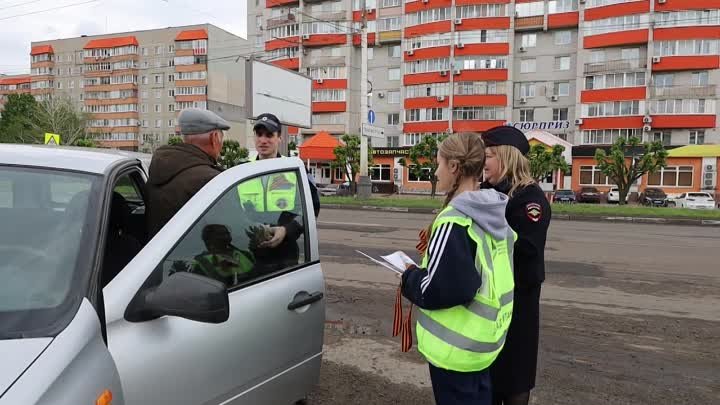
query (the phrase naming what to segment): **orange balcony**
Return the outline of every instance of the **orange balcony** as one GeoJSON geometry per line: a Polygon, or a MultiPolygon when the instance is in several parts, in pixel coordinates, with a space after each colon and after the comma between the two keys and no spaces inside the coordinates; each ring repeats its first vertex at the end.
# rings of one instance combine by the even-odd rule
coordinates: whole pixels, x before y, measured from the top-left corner
{"type": "Polygon", "coordinates": [[[445,21],[440,21],[410,26],[406,26],[404,34],[405,38],[409,38],[435,33],[445,33],[451,31],[451,20],[443,20],[445,21]]]}
{"type": "Polygon", "coordinates": [[[418,0],[413,2],[405,3],[405,13],[409,14],[420,11],[430,9],[452,7],[452,0],[427,0],[427,3],[418,0]]]}
{"type": "MultiPolygon", "coordinates": [[[[375,45],[376,41],[376,33],[368,33],[367,36],[368,45],[369,47],[373,47],[375,45]]],[[[354,34],[353,37],[353,45],[356,46],[361,46],[362,44],[362,36],[359,34],[354,34]]]]}
{"type": "Polygon", "coordinates": [[[543,28],[544,26],[545,19],[544,15],[538,15],[540,16],[520,17],[515,18],[515,26],[516,30],[531,29],[543,28]]]}
{"type": "Polygon", "coordinates": [[[563,28],[572,27],[578,27],[579,23],[579,14],[578,10],[573,12],[550,14],[548,16],[548,28],[551,29],[563,28]]]}
{"type": "Polygon", "coordinates": [[[97,49],[112,48],[128,46],[139,46],[139,42],[137,41],[136,37],[132,36],[125,36],[121,37],[117,37],[97,39],[89,41],[84,47],[83,49],[97,49]]]}
{"type": "Polygon", "coordinates": [[[445,58],[450,57],[451,51],[451,46],[441,46],[437,47],[434,47],[412,50],[410,55],[407,50],[403,55],[404,61],[411,61],[428,59],[441,58],[445,58]]]}
{"type": "Polygon", "coordinates": [[[488,95],[455,95],[453,101],[453,106],[457,107],[468,106],[508,106],[507,95],[503,94],[490,94],[488,95]]]}
{"type": "Polygon", "coordinates": [[[453,132],[483,132],[488,130],[494,127],[504,125],[506,121],[502,120],[457,120],[453,122],[453,132]]]}
{"type": "Polygon", "coordinates": [[[666,0],[663,4],[655,3],[655,11],[658,12],[674,11],[700,9],[698,10],[707,9],[716,9],[720,8],[720,0],[666,0]]]}
{"type": "Polygon", "coordinates": [[[303,46],[310,47],[320,46],[339,45],[343,45],[347,43],[347,34],[311,34],[309,35],[304,35],[302,42],[303,46]]]}
{"type": "Polygon", "coordinates": [[[584,19],[586,21],[598,20],[635,14],[648,13],[650,10],[650,0],[646,0],[644,1],[634,1],[606,6],[587,9],[585,10],[584,19]]]}
{"type": "Polygon", "coordinates": [[[625,31],[586,36],[583,40],[583,45],[585,49],[619,46],[624,45],[643,44],[647,44],[649,37],[649,29],[640,29],[638,30],[625,31]]]}
{"type": "Polygon", "coordinates": [[[297,4],[299,3],[299,0],[266,0],[266,8],[280,7],[283,6],[297,4]]]}
{"type": "Polygon", "coordinates": [[[292,36],[294,37],[281,38],[273,39],[265,42],[265,51],[269,51],[286,48],[297,47],[299,46],[300,42],[299,36],[292,36]]]}
{"type": "MultiPolygon", "coordinates": [[[[140,57],[136,54],[128,54],[124,55],[120,55],[108,57],[84,57],[83,62],[87,64],[99,63],[103,62],[104,63],[111,63],[125,61],[139,61],[140,57]]],[[[181,54],[176,56],[182,56],[181,54]]]]}
{"type": "Polygon", "coordinates": [[[720,27],[716,26],[695,26],[693,27],[684,27],[662,28],[658,28],[654,30],[654,41],[675,40],[702,39],[720,39],[720,27]]]}
{"type": "Polygon", "coordinates": [[[646,86],[640,87],[615,88],[596,90],[584,90],[581,94],[581,103],[594,103],[608,101],[639,100],[644,100],[646,97],[646,86]]]}
{"type": "Polygon", "coordinates": [[[313,90],[330,89],[347,89],[348,87],[347,79],[321,79],[317,80],[313,80],[312,87],[313,90]],[[319,81],[322,80],[322,82],[319,81]]]}
{"type": "Polygon", "coordinates": [[[659,62],[653,62],[652,67],[652,71],[678,71],[702,69],[716,69],[720,68],[720,56],[716,55],[700,55],[698,56],[670,56],[660,57],[659,62]]]}
{"type": "Polygon", "coordinates": [[[175,67],[175,71],[178,72],[190,72],[207,71],[207,64],[195,64],[191,65],[176,65],[175,67]]]}
{"type": "Polygon", "coordinates": [[[312,102],[312,113],[335,112],[345,112],[347,109],[347,105],[345,101],[338,102],[312,102]]]}
{"type": "Polygon", "coordinates": [[[488,17],[486,18],[467,18],[463,19],[461,24],[455,26],[456,31],[465,31],[485,29],[509,29],[511,25],[510,17],[488,17]]]}
{"type": "Polygon", "coordinates": [[[428,121],[426,122],[409,122],[403,124],[403,132],[408,133],[413,133],[420,132],[418,133],[431,132],[443,132],[448,131],[449,127],[449,121],[428,121]]]}
{"type": "Polygon", "coordinates": [[[461,70],[459,74],[453,72],[455,81],[482,81],[489,80],[500,81],[504,81],[508,80],[508,69],[475,69],[471,70],[469,69],[467,70],[461,70]]]}
{"type": "Polygon", "coordinates": [[[85,86],[84,89],[85,92],[97,92],[103,91],[126,90],[132,90],[137,89],[138,85],[133,83],[124,83],[122,84],[109,84],[103,85],[85,86]]]}
{"type": "Polygon", "coordinates": [[[510,4],[512,0],[456,0],[456,6],[468,5],[483,4],[510,4]]]}
{"type": "Polygon", "coordinates": [[[84,102],[85,105],[104,105],[127,104],[138,104],[138,97],[133,98],[117,99],[85,99],[84,102]]]}
{"type": "Polygon", "coordinates": [[[421,108],[441,108],[439,107],[448,108],[449,106],[449,96],[442,96],[440,97],[435,96],[431,97],[406,98],[404,101],[404,108],[408,109],[421,108]]]}
{"type": "Polygon", "coordinates": [[[175,97],[175,101],[178,102],[184,102],[203,101],[207,101],[207,97],[206,93],[201,95],[176,95],[175,97]]]}
{"type": "MultiPolygon", "coordinates": [[[[368,11],[366,15],[366,19],[369,21],[372,21],[377,19],[377,10],[375,9],[371,9],[373,10],[368,11]]],[[[357,10],[359,11],[353,11],[353,21],[357,22],[361,22],[362,20],[362,11],[357,10]]]]}
{"type": "Polygon", "coordinates": [[[97,140],[98,143],[101,148],[115,148],[125,150],[137,150],[139,147],[139,140],[97,140]]]}
{"type": "Polygon", "coordinates": [[[451,72],[449,69],[444,75],[440,72],[432,72],[412,74],[405,75],[403,78],[403,83],[405,86],[412,85],[421,84],[440,83],[449,82],[451,72]]]}
{"type": "Polygon", "coordinates": [[[299,70],[300,63],[299,62],[299,58],[295,57],[297,58],[289,58],[277,60],[271,62],[273,65],[287,69],[294,70],[296,71],[299,70]]]}
{"type": "Polygon", "coordinates": [[[652,128],[716,128],[716,115],[714,114],[703,115],[697,114],[690,115],[652,115],[652,128]]]}
{"type": "Polygon", "coordinates": [[[139,118],[139,113],[135,111],[129,111],[131,112],[126,112],[104,113],[92,113],[91,116],[94,119],[111,119],[134,118],[139,118]]]}
{"type": "Polygon", "coordinates": [[[583,123],[580,128],[584,130],[593,129],[605,129],[628,128],[642,128],[644,125],[643,120],[643,116],[628,116],[626,117],[609,117],[587,118],[583,118],[583,123]]]}
{"type": "Polygon", "coordinates": [[[509,43],[487,43],[485,44],[463,44],[462,49],[456,46],[455,53],[456,56],[473,55],[508,55],[510,51],[509,43]]]}

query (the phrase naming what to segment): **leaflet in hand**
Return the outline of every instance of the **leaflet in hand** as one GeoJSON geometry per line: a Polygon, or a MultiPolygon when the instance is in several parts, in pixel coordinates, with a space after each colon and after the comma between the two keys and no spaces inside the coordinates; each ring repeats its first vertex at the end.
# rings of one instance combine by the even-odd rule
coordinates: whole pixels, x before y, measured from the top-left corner
{"type": "Polygon", "coordinates": [[[402,274],[406,269],[408,264],[416,265],[412,259],[408,255],[401,251],[398,251],[389,255],[381,256],[384,261],[378,260],[358,250],[355,251],[366,257],[375,263],[398,274],[402,274]]]}

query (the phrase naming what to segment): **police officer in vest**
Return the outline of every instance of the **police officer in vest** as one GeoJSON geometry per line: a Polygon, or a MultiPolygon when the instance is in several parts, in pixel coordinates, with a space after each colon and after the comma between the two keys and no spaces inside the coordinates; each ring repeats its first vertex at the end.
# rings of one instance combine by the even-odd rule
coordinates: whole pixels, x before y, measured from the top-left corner
{"type": "Polygon", "coordinates": [[[491,383],[489,369],[503,347],[512,316],[513,297],[512,252],[515,235],[506,222],[504,215],[508,197],[494,190],[478,190],[485,161],[484,147],[480,135],[465,133],[452,135],[439,145],[437,177],[439,189],[447,192],[444,208],[435,219],[429,230],[430,240],[420,267],[411,266],[402,276],[402,294],[421,309],[416,316],[418,349],[430,363],[430,374],[435,398],[437,405],[491,405],[491,383]]]}
{"type": "Polygon", "coordinates": [[[513,310],[513,320],[509,330],[506,345],[491,370],[495,405],[527,405],[530,400],[530,392],[535,386],[540,324],[540,299],[541,285],[545,278],[544,255],[547,233],[551,218],[551,208],[543,192],[531,174],[527,156],[530,146],[524,133],[514,127],[499,126],[482,133],[486,149],[486,160],[482,188],[491,188],[509,196],[505,217],[518,237],[514,251],[515,300],[513,310]]]}
{"type": "MultiPolygon", "coordinates": [[[[270,271],[297,264],[299,255],[297,240],[303,233],[302,209],[297,176],[293,173],[278,173],[242,183],[238,188],[239,198],[244,209],[254,218],[260,218],[262,223],[273,226],[269,240],[260,243],[255,252],[258,264],[270,271]]],[[[257,160],[263,160],[283,157],[279,152],[282,126],[278,118],[272,114],[260,114],[254,126],[255,146],[258,153],[257,160]]],[[[320,201],[317,190],[311,178],[310,187],[315,214],[319,214],[320,201]]]]}
{"type": "Polygon", "coordinates": [[[243,251],[232,245],[232,237],[230,231],[225,225],[215,224],[209,224],[203,228],[201,236],[206,246],[207,250],[196,257],[193,262],[191,271],[223,282],[229,287],[236,285],[249,277],[253,269],[255,260],[252,253],[247,251],[243,251]]]}

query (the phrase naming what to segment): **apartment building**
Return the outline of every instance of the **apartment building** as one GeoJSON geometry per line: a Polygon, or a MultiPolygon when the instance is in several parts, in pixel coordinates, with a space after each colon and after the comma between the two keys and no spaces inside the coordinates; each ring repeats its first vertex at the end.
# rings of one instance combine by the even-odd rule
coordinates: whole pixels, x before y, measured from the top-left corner
{"type": "Polygon", "coordinates": [[[4,106],[7,101],[8,95],[13,94],[17,94],[30,93],[30,75],[0,75],[0,115],[4,107],[4,106]]]}
{"type": "Polygon", "coordinates": [[[245,40],[210,24],[199,25],[45,41],[33,42],[31,50],[31,67],[30,92],[39,100],[50,97],[69,97],[84,111],[91,114],[89,130],[103,146],[133,150],[152,151],[177,133],[177,112],[188,107],[212,109],[234,124],[228,136],[243,142],[245,137],[244,112],[244,78],[238,69],[236,55],[246,54],[251,48],[245,40]]]}
{"type": "Polygon", "coordinates": [[[720,81],[720,2],[699,0],[372,0],[256,0],[248,5],[249,34],[258,51],[266,51],[264,57],[276,64],[308,74],[313,78],[313,129],[298,131],[304,138],[323,130],[332,134],[358,133],[361,120],[359,112],[360,50],[359,24],[364,13],[368,23],[368,76],[372,89],[369,106],[377,113],[377,124],[386,128],[386,147],[409,147],[428,135],[464,131],[482,131],[496,125],[510,124],[524,131],[545,130],[575,145],[609,145],[619,137],[638,136],[645,140],[659,140],[669,146],[720,142],[717,98],[720,81]]]}

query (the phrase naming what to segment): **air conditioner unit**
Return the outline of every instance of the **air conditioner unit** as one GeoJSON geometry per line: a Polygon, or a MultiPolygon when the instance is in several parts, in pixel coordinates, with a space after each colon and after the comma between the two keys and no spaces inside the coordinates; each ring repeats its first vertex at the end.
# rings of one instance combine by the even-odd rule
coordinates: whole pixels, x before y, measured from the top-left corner
{"type": "Polygon", "coordinates": [[[661,57],[659,56],[653,56],[652,59],[652,63],[656,64],[661,62],[661,57]]]}
{"type": "Polygon", "coordinates": [[[372,8],[366,8],[366,12],[368,13],[372,13],[374,9],[372,8]]]}
{"type": "Polygon", "coordinates": [[[315,81],[319,84],[323,84],[324,83],[324,79],[318,79],[315,81]]]}
{"type": "Polygon", "coordinates": [[[665,4],[666,2],[666,0],[658,0],[658,4],[665,4]]]}
{"type": "Polygon", "coordinates": [[[526,104],[527,102],[527,98],[525,97],[521,97],[519,101],[522,104],[526,104]]]}
{"type": "Polygon", "coordinates": [[[645,115],[643,119],[643,123],[645,124],[649,124],[652,123],[652,117],[648,115],[645,115]]]}
{"type": "Polygon", "coordinates": [[[455,20],[455,25],[461,25],[462,23],[462,19],[458,18],[456,19],[455,20]]]}
{"type": "Polygon", "coordinates": [[[581,4],[585,4],[586,0],[579,0],[580,5],[581,4]]]}
{"type": "Polygon", "coordinates": [[[303,34],[302,38],[305,39],[309,39],[310,37],[310,35],[308,34],[303,34]]]}
{"type": "Polygon", "coordinates": [[[447,76],[447,72],[446,70],[442,70],[441,72],[440,70],[440,75],[443,76],[447,76]]]}
{"type": "Polygon", "coordinates": [[[382,99],[383,97],[384,99],[385,95],[383,92],[379,92],[378,95],[378,97],[382,99]]]}
{"type": "Polygon", "coordinates": [[[714,172],[715,168],[714,165],[706,165],[705,169],[707,173],[708,172],[712,172],[710,173],[714,172]]]}
{"type": "Polygon", "coordinates": [[[437,96],[437,98],[436,98],[438,102],[442,102],[445,101],[445,96],[437,96]]]}
{"type": "Polygon", "coordinates": [[[455,46],[459,49],[463,49],[464,48],[464,44],[463,43],[459,43],[455,46]]]}
{"type": "Polygon", "coordinates": [[[415,55],[414,54],[414,50],[409,50],[405,53],[409,56],[415,55]]]}
{"type": "Polygon", "coordinates": [[[583,124],[583,120],[581,117],[580,119],[576,119],[575,121],[575,125],[581,125],[583,124]]]}
{"type": "Polygon", "coordinates": [[[648,132],[652,130],[652,127],[649,125],[644,125],[643,127],[643,131],[646,132],[648,132]]]}
{"type": "Polygon", "coordinates": [[[460,75],[462,71],[460,69],[456,69],[455,71],[454,69],[454,75],[460,75]]]}
{"type": "Polygon", "coordinates": [[[559,96],[557,95],[552,95],[551,100],[553,101],[557,101],[559,100],[559,96]]]}
{"type": "Polygon", "coordinates": [[[526,52],[526,48],[524,46],[520,46],[518,50],[520,51],[518,52],[526,52]]]}

